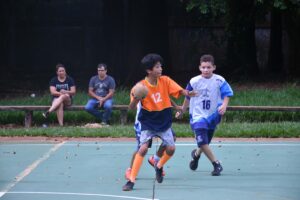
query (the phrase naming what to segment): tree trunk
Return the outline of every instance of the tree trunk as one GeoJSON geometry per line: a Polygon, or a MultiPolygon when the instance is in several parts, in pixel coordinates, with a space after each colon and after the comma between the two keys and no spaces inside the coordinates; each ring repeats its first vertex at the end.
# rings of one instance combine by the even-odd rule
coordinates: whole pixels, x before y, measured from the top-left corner
{"type": "Polygon", "coordinates": [[[281,11],[275,8],[271,11],[271,25],[270,38],[270,42],[268,60],[268,69],[267,71],[272,74],[282,74],[283,70],[283,63],[282,42],[282,22],[281,11]]]}
{"type": "Polygon", "coordinates": [[[299,38],[300,32],[300,8],[293,8],[295,9],[288,10],[284,15],[284,23],[286,26],[286,28],[288,36],[288,56],[287,67],[285,70],[288,76],[294,78],[299,78],[300,76],[300,66],[299,62],[300,54],[300,36],[299,38]]]}
{"type": "Polygon", "coordinates": [[[248,0],[246,1],[242,1],[228,0],[227,3],[228,9],[227,7],[228,12],[226,18],[226,30],[228,38],[227,53],[227,70],[232,71],[232,76],[251,77],[255,76],[259,73],[256,54],[255,33],[255,7],[253,1],[248,0]]]}

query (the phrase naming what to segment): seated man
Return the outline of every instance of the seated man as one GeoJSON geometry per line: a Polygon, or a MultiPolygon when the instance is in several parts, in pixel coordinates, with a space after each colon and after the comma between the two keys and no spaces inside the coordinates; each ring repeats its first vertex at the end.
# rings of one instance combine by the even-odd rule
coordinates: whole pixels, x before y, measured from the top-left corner
{"type": "Polygon", "coordinates": [[[108,125],[111,115],[113,103],[113,97],[115,90],[115,85],[116,87],[115,81],[112,76],[107,75],[107,65],[102,63],[97,66],[98,73],[99,74],[94,76],[90,79],[88,93],[91,98],[90,98],[85,107],[85,110],[94,116],[100,121],[102,125],[108,125]],[[100,113],[99,108],[103,107],[104,111],[105,112],[101,112],[100,113]]]}

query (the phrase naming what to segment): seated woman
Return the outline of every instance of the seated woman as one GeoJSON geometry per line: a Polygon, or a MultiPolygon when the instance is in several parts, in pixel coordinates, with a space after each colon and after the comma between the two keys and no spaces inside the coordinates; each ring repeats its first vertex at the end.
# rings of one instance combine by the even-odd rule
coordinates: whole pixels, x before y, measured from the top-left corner
{"type": "Polygon", "coordinates": [[[52,78],[49,84],[50,86],[50,92],[52,96],[52,104],[48,111],[43,113],[43,115],[46,119],[50,113],[54,111],[56,111],[57,115],[57,118],[60,126],[63,126],[64,108],[66,106],[70,106],[72,103],[72,96],[76,94],[76,89],[74,81],[71,77],[66,74],[66,70],[64,65],[62,64],[57,64],[56,66],[56,70],[57,76],[52,78]]]}

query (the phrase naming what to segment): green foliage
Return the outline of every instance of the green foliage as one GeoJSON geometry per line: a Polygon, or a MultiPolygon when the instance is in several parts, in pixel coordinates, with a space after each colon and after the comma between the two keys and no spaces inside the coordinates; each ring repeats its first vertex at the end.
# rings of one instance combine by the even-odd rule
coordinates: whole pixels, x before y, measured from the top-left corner
{"type": "MultiPolygon", "coordinates": [[[[252,83],[242,85],[238,84],[232,84],[234,92],[234,97],[231,98],[230,105],[235,106],[241,105],[262,106],[300,106],[300,91],[299,85],[295,83],[293,84],[273,85],[260,85],[252,83]]],[[[265,112],[243,111],[228,111],[223,118],[223,122],[228,123],[245,123],[276,122],[280,123],[284,121],[296,122],[300,122],[300,112],[265,112]]],[[[23,97],[0,99],[0,105],[50,105],[50,99],[49,95],[46,91],[44,94],[38,94],[35,98],[31,98],[30,95],[23,97]]],[[[84,111],[67,111],[64,116],[65,125],[70,126],[74,125],[79,126],[83,125],[87,123],[92,123],[96,122],[95,118],[86,112],[84,111]]],[[[24,112],[0,111],[0,124],[13,124],[22,126],[24,122],[24,112]]],[[[129,88],[121,88],[116,91],[115,98],[115,104],[123,104],[127,105],[129,102],[129,88]]],[[[85,91],[79,91],[74,98],[74,105],[85,105],[89,97],[85,91]]],[[[40,112],[34,112],[33,119],[34,126],[40,127],[45,121],[40,112]]],[[[120,111],[113,111],[111,121],[114,127],[120,122],[120,111]]],[[[51,113],[47,121],[50,125],[57,125],[56,113],[51,113]]],[[[128,111],[128,123],[131,128],[135,117],[135,111],[128,111]]],[[[180,120],[174,119],[175,122],[187,124],[188,120],[188,113],[184,113],[184,119],[180,120]]],[[[179,99],[173,99],[180,106],[183,101],[183,96],[179,99]]],[[[189,129],[188,124],[186,128],[189,129]]]]}
{"type": "Polygon", "coordinates": [[[282,122],[278,123],[266,122],[264,123],[258,122],[256,123],[221,123],[216,132],[215,136],[218,137],[253,137],[260,138],[258,137],[276,138],[281,137],[285,138],[292,137],[296,137],[296,138],[300,137],[300,123],[294,122],[282,122]]]}
{"type": "Polygon", "coordinates": [[[188,12],[197,11],[203,15],[211,17],[215,19],[216,19],[221,16],[223,16],[226,12],[226,1],[216,0],[209,0],[211,1],[203,0],[192,0],[188,2],[186,6],[186,9],[188,12]]]}

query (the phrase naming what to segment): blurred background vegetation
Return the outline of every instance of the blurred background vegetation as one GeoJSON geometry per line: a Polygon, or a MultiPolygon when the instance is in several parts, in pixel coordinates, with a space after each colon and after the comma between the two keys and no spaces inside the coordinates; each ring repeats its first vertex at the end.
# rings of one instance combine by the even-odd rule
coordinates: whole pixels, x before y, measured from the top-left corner
{"type": "Polygon", "coordinates": [[[114,77],[119,88],[133,86],[135,82],[145,77],[144,71],[140,66],[140,60],[145,54],[155,52],[162,55],[165,61],[163,68],[165,74],[170,76],[183,86],[194,76],[199,74],[199,59],[202,54],[210,53],[215,56],[217,72],[232,82],[243,82],[247,81],[260,82],[299,82],[300,72],[299,60],[300,56],[300,0],[245,0],[241,1],[227,0],[112,0],[50,0],[28,0],[24,1],[2,0],[0,4],[0,20],[1,24],[0,35],[0,98],[22,93],[41,92],[47,89],[49,81],[55,74],[55,66],[59,61],[65,64],[68,74],[73,77],[78,89],[87,90],[89,78],[96,74],[96,65],[101,62],[108,64],[108,73],[114,77]]]}

